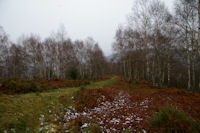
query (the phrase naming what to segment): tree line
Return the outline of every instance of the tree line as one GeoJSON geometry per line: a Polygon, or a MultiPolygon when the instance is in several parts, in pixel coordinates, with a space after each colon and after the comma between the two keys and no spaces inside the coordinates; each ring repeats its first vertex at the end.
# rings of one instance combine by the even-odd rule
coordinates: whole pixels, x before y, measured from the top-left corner
{"type": "Polygon", "coordinates": [[[60,27],[56,33],[53,33],[48,37],[43,40],[41,40],[40,36],[32,34],[27,36],[23,35],[18,39],[17,43],[14,43],[9,40],[8,36],[5,32],[1,26],[0,31],[0,77],[4,78],[8,78],[15,77],[23,79],[48,79],[46,80],[55,79],[77,79],[77,78],[81,79],[86,78],[95,79],[99,78],[103,75],[104,71],[104,67],[101,66],[105,64],[105,59],[104,55],[97,42],[93,38],[89,37],[85,40],[79,40],[73,41],[68,37],[66,36],[66,32],[64,26],[60,26],[60,27]]]}
{"type": "Polygon", "coordinates": [[[103,52],[96,41],[90,37],[85,40],[78,40],[72,41],[66,34],[65,28],[61,26],[58,31],[43,40],[37,35],[32,34],[28,36],[21,36],[16,43],[11,42],[2,27],[0,29],[0,78],[18,77],[24,79],[28,78],[29,79],[37,78],[46,79],[74,79],[78,78],[83,79],[85,78],[96,79],[101,77],[105,74],[117,74],[127,78],[131,81],[146,80],[149,85],[159,87],[164,85],[173,86],[180,88],[195,89],[200,89],[200,28],[199,14],[200,12],[200,1],[196,0],[176,0],[174,4],[174,11],[172,14],[161,0],[136,0],[131,13],[127,20],[127,25],[122,25],[117,29],[113,46],[114,53],[111,60],[106,59],[103,52]]]}
{"type": "Polygon", "coordinates": [[[120,26],[118,29],[115,36],[115,41],[113,45],[113,48],[115,52],[115,64],[117,63],[120,67],[120,74],[125,77],[129,78],[130,81],[135,80],[147,80],[150,86],[155,86],[160,87],[163,85],[175,86],[175,87],[191,89],[200,89],[200,54],[199,45],[200,41],[199,26],[200,25],[199,18],[199,6],[200,1],[196,0],[176,0],[174,4],[174,13],[171,13],[163,2],[159,0],[137,0],[132,9],[132,13],[127,20],[128,25],[120,26]]]}

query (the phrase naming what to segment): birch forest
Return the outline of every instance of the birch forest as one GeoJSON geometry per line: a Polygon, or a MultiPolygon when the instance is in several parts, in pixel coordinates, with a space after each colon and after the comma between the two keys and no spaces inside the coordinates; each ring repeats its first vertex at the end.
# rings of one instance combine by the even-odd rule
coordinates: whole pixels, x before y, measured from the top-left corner
{"type": "Polygon", "coordinates": [[[185,88],[193,90],[199,90],[200,86],[200,69],[199,38],[199,22],[198,1],[192,0],[179,0],[175,1],[175,5],[174,14],[171,14],[163,2],[157,0],[153,1],[140,0],[132,9],[132,13],[129,17],[127,26],[122,25],[118,29],[115,36],[115,41],[113,45],[113,48],[116,54],[114,58],[116,59],[118,64],[120,67],[120,74],[124,76],[124,77],[128,77],[130,81],[135,80],[139,80],[143,79],[148,81],[149,85],[155,86],[159,87],[163,85],[174,86],[180,88],[185,88]]]}
{"type": "MultiPolygon", "coordinates": [[[[20,4],[13,6],[16,1],[6,0],[0,0],[0,18],[8,19],[5,14],[16,14],[10,16],[6,24],[0,26],[0,133],[200,133],[200,0],[133,0],[132,8],[125,18],[125,23],[119,24],[115,27],[115,22],[119,19],[115,15],[119,16],[123,14],[123,8],[129,0],[103,0],[99,1],[89,0],[80,1],[70,0],[17,0],[20,4]],[[50,25],[57,21],[65,20],[62,15],[66,16],[68,24],[60,24],[59,28],[45,37],[42,30],[45,26],[50,25]],[[13,35],[22,31],[14,31],[18,27],[23,30],[31,28],[34,30],[35,25],[39,27],[41,34],[28,33],[20,35],[15,42],[9,33],[13,35]],[[40,18],[29,27],[24,24],[35,17],[40,18]],[[24,15],[11,12],[16,8],[20,11],[27,11],[24,15]],[[67,31],[71,29],[79,30],[74,36],[67,31]],[[9,8],[8,13],[3,5],[8,2],[9,8]],[[15,19],[26,19],[22,24],[15,19]],[[114,26],[113,39],[109,36],[114,26]],[[11,24],[10,20],[15,20],[15,25],[5,26],[11,24]],[[85,39],[78,39],[78,35],[84,35],[85,39]],[[67,8],[73,8],[72,12],[68,12],[67,8]],[[88,14],[91,15],[90,19],[86,19],[88,14]],[[98,26],[94,26],[97,18],[98,26]],[[109,39],[113,41],[107,46],[109,39]],[[91,33],[87,35],[84,29],[91,33]],[[44,18],[37,17],[45,14],[44,18]],[[42,24],[44,20],[49,23],[42,24]],[[74,24],[70,23],[72,18],[74,24]],[[42,4],[42,11],[39,10],[42,4]],[[37,9],[33,7],[37,4],[37,9]],[[51,20],[51,16],[56,19],[51,20]],[[90,37],[91,34],[96,37],[90,37]],[[109,50],[110,45],[110,54],[108,54],[109,50]],[[29,7],[32,12],[30,14],[29,7]],[[30,19],[26,14],[30,15],[30,19]]],[[[7,21],[1,19],[0,24],[7,21]]]]}

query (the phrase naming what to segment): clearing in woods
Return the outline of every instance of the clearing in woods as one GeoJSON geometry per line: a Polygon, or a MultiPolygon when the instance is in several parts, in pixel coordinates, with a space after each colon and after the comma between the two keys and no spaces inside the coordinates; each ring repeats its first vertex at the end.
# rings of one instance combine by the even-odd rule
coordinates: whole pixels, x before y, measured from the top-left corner
{"type": "Polygon", "coordinates": [[[174,105],[177,109],[182,110],[193,118],[198,120],[200,117],[200,93],[195,92],[166,87],[159,89],[149,87],[145,81],[141,81],[137,83],[130,84],[121,80],[120,77],[115,76],[109,79],[91,83],[90,85],[74,88],[64,88],[52,91],[53,92],[36,93],[32,93],[20,95],[2,95],[0,98],[0,131],[16,132],[20,132],[24,131],[29,132],[86,132],[92,127],[100,128],[102,132],[117,132],[126,131],[147,133],[145,132],[153,131],[149,123],[149,118],[153,116],[153,111],[157,111],[162,107],[169,105],[174,105]]]}

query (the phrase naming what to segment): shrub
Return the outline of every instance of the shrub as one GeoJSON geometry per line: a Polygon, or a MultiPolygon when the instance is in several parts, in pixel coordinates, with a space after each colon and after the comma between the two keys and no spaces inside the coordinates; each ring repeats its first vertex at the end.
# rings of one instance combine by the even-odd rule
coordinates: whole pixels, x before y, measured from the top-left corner
{"type": "Polygon", "coordinates": [[[78,70],[75,68],[71,68],[69,71],[69,75],[71,79],[76,80],[78,77],[78,70]]]}
{"type": "Polygon", "coordinates": [[[79,87],[83,85],[87,85],[91,82],[84,80],[70,80],[66,82],[62,81],[51,81],[51,82],[43,80],[20,80],[16,78],[9,78],[4,80],[3,79],[2,84],[0,81],[0,91],[7,94],[23,93],[38,92],[42,92],[50,90],[57,89],[61,87],[79,87]]]}
{"type": "Polygon", "coordinates": [[[156,113],[154,117],[150,119],[150,124],[151,124],[153,128],[161,130],[161,132],[166,133],[198,133],[200,130],[200,122],[192,119],[192,118],[188,116],[182,111],[177,110],[174,108],[170,106],[165,107],[167,108],[162,109],[158,112],[156,113]]]}
{"type": "Polygon", "coordinates": [[[90,105],[90,107],[94,105],[95,104],[94,101],[95,103],[94,97],[91,96],[91,93],[88,93],[88,90],[83,87],[81,87],[80,90],[77,91],[75,95],[75,99],[76,101],[75,107],[77,111],[83,111],[84,109],[84,107],[89,107],[90,105]]]}
{"type": "Polygon", "coordinates": [[[8,93],[12,93],[16,91],[16,86],[17,82],[13,79],[7,79],[3,81],[2,84],[1,88],[5,89],[3,90],[6,91],[8,93]]]}
{"type": "Polygon", "coordinates": [[[90,83],[90,81],[84,81],[84,84],[82,85],[89,85],[90,83]]]}
{"type": "Polygon", "coordinates": [[[40,86],[42,86],[40,84],[34,81],[32,81],[30,82],[30,86],[29,90],[32,92],[41,92],[42,91],[40,86]]]}
{"type": "Polygon", "coordinates": [[[2,86],[1,87],[4,93],[10,94],[17,93],[25,93],[36,92],[40,92],[46,90],[56,88],[53,86],[49,87],[45,84],[43,83],[39,83],[35,81],[25,80],[11,79],[7,79],[2,82],[2,86]]]}
{"type": "Polygon", "coordinates": [[[29,83],[25,82],[21,82],[23,81],[19,82],[16,82],[15,88],[16,87],[15,93],[26,93],[31,91],[31,87],[29,83]]]}
{"type": "Polygon", "coordinates": [[[7,88],[8,88],[10,92],[16,92],[17,90],[17,81],[12,80],[7,84],[7,88]]]}

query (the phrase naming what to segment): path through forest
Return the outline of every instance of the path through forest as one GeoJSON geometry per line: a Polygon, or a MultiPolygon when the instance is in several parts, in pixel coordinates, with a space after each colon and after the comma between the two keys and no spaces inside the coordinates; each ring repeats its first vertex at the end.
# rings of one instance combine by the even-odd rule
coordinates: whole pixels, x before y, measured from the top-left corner
{"type": "MultiPolygon", "coordinates": [[[[121,90],[116,96],[115,94],[114,100],[111,102],[106,100],[105,96],[103,95],[97,99],[97,106],[91,109],[86,108],[85,107],[83,112],[79,113],[75,111],[75,110],[72,106],[68,107],[68,109],[65,114],[65,122],[69,122],[78,118],[80,118],[86,122],[81,124],[81,129],[83,129],[91,125],[97,124],[98,125],[102,128],[104,132],[120,132],[120,131],[129,129],[130,130],[135,129],[133,128],[137,129],[136,125],[140,124],[144,119],[139,113],[135,112],[135,109],[139,107],[137,106],[142,106],[142,110],[146,110],[148,109],[148,105],[149,99],[145,99],[139,103],[137,102],[133,103],[130,99],[131,97],[129,93],[121,90]]],[[[147,132],[143,129],[141,130],[145,133],[147,132]]]]}

